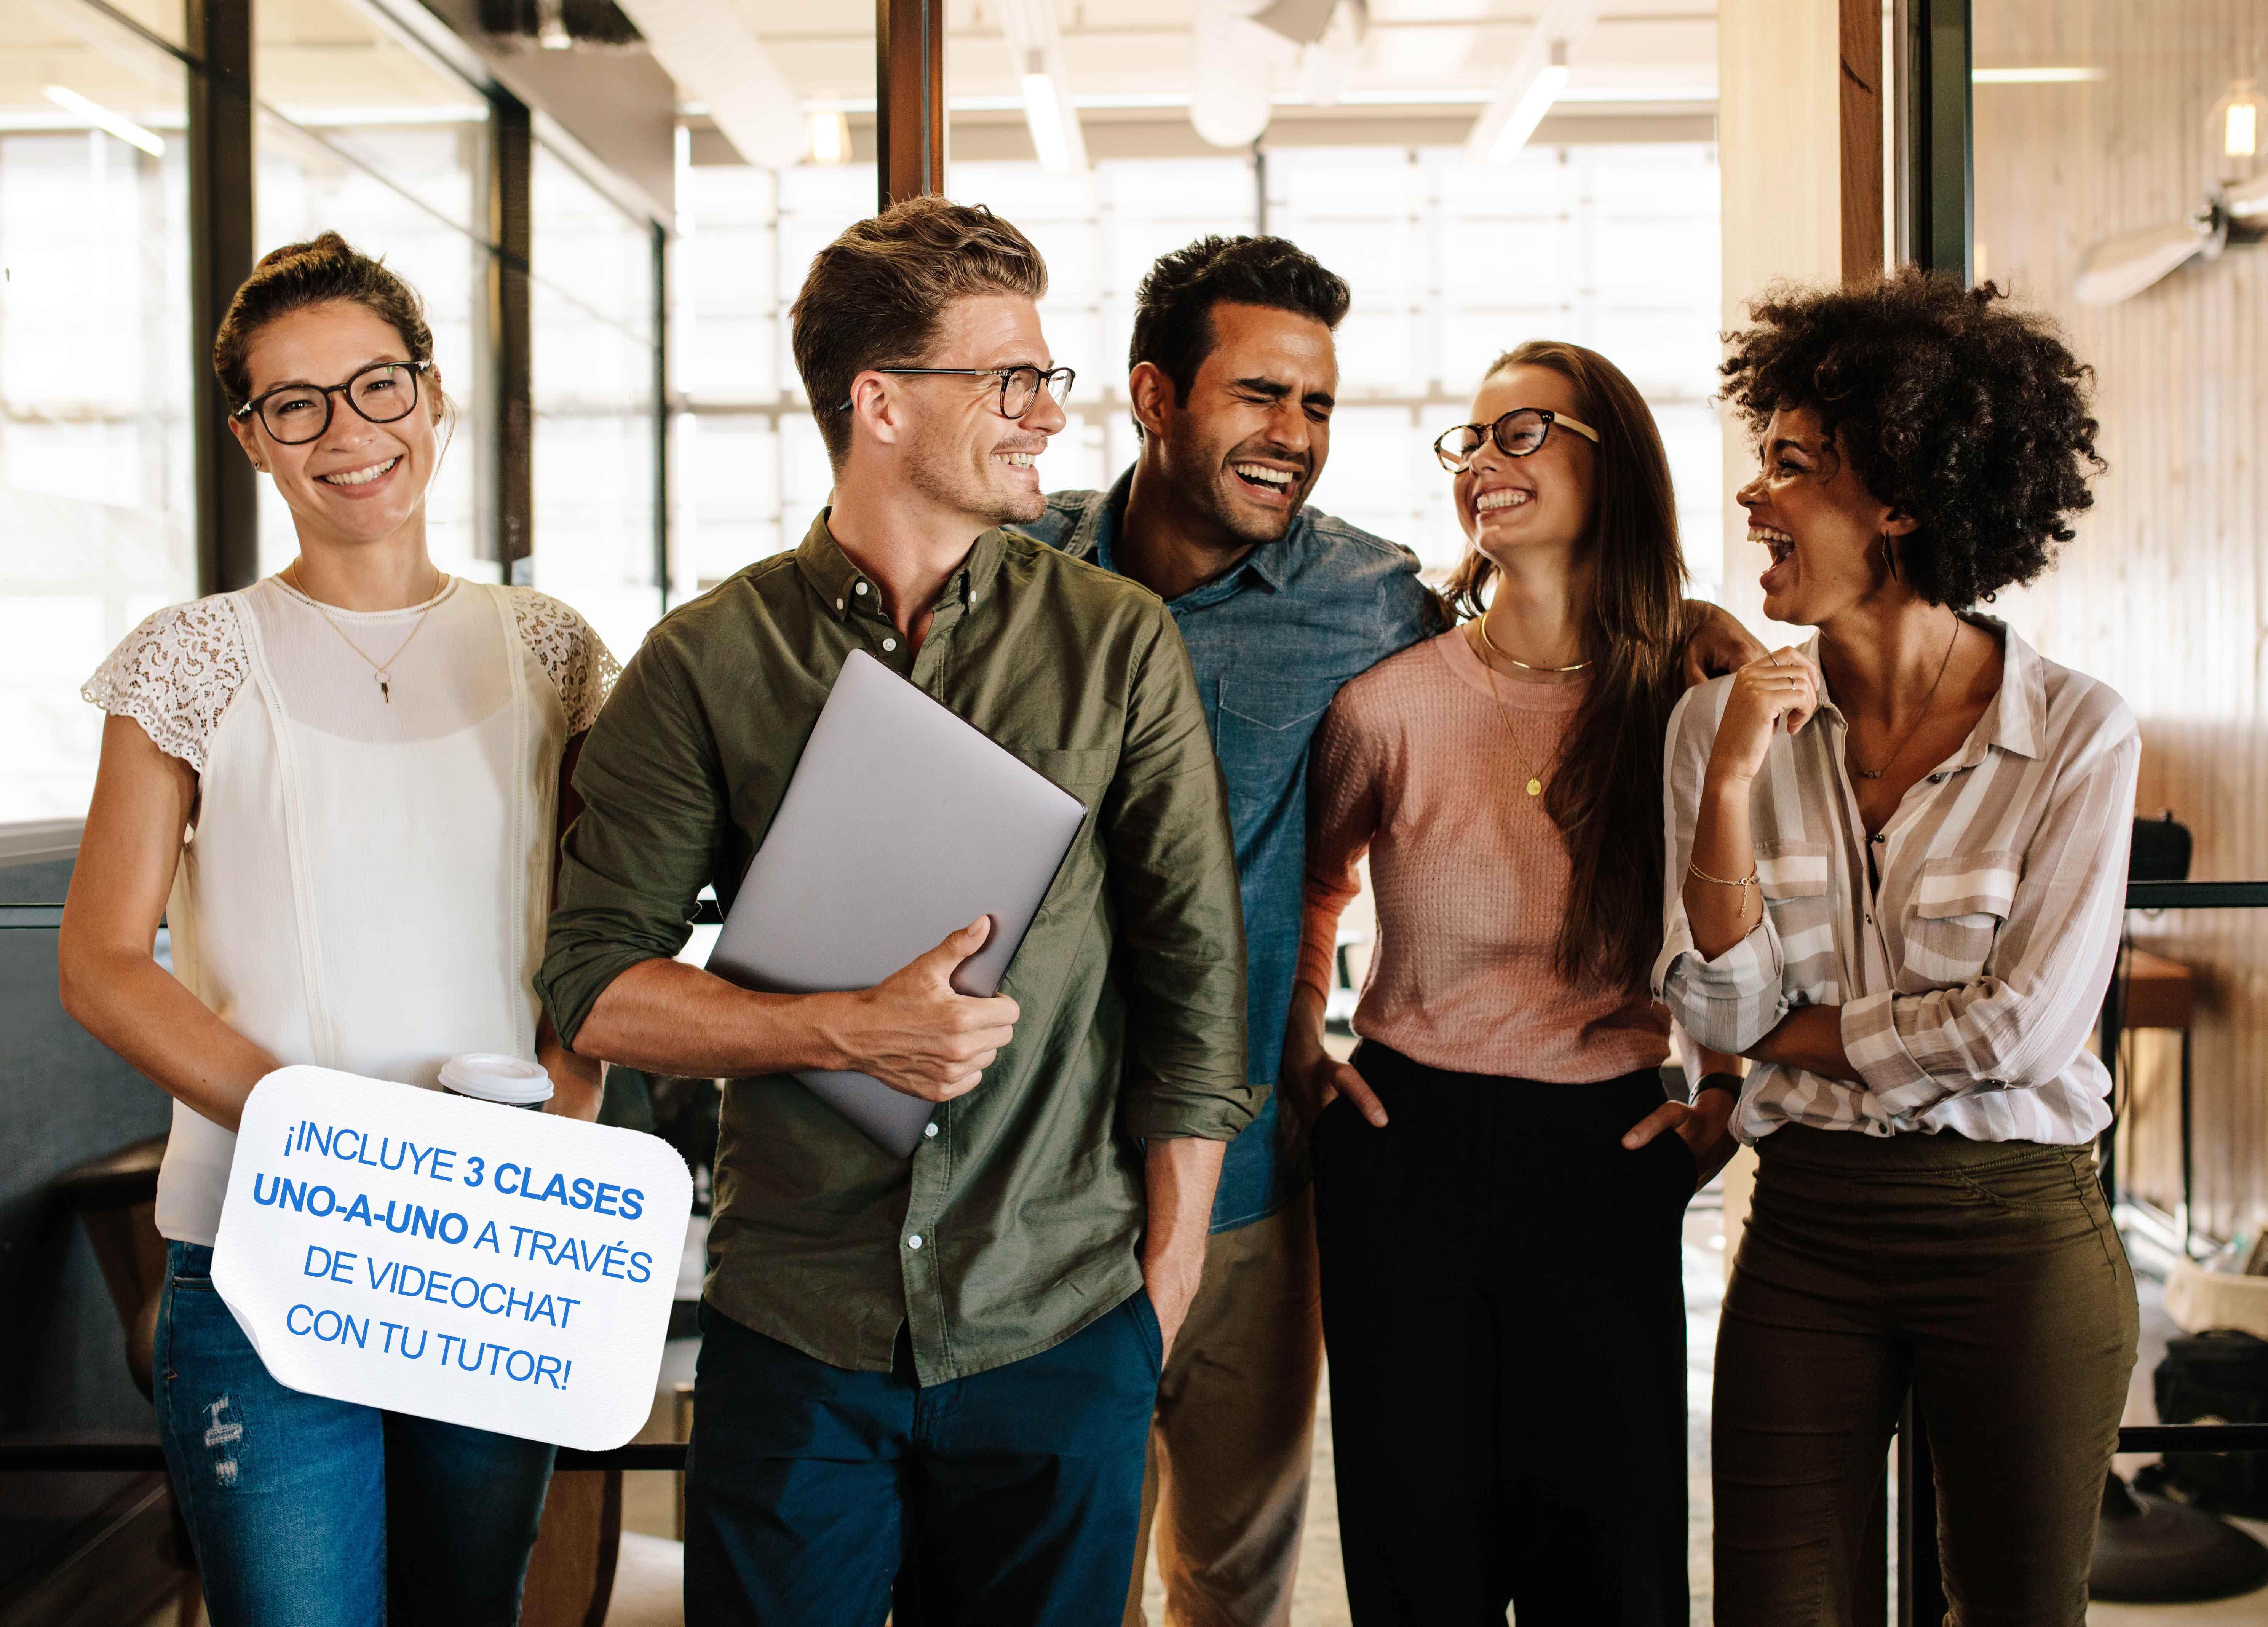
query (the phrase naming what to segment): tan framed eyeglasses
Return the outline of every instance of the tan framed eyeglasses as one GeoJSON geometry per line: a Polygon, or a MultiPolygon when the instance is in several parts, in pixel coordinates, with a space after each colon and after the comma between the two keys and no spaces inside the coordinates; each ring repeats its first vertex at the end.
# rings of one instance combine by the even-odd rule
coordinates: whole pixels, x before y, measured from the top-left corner
{"type": "Polygon", "coordinates": [[[1484,443],[1491,438],[1506,457],[1524,458],[1543,446],[1555,425],[1565,428],[1598,445],[1601,432],[1588,424],[1552,409],[1523,408],[1510,410],[1488,424],[1469,423],[1447,431],[1432,444],[1435,453],[1445,470],[1462,474],[1484,443]]]}

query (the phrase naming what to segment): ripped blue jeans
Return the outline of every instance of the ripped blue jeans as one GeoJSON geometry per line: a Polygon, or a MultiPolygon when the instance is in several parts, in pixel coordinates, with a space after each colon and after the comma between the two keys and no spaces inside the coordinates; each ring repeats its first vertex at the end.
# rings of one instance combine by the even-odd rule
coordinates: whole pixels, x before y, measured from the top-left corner
{"type": "Polygon", "coordinates": [[[387,1622],[437,1627],[509,1627],[518,1620],[524,1577],[547,1493],[555,1449],[541,1443],[318,1397],[274,1380],[210,1284],[210,1248],[172,1240],[156,1335],[156,1411],[163,1448],[195,1550],[213,1627],[383,1627],[387,1622]]]}

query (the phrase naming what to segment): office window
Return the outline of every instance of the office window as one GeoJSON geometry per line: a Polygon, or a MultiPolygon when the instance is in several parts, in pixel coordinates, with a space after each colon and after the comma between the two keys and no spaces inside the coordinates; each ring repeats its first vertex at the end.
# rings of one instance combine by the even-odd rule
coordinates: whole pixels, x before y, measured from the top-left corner
{"type": "Polygon", "coordinates": [[[534,165],[532,276],[534,519],[534,583],[571,603],[595,626],[618,657],[626,659],[662,611],[656,565],[656,336],[652,235],[650,225],[632,218],[549,147],[538,144],[534,165]]]}
{"type": "MultiPolygon", "coordinates": [[[[151,610],[195,595],[194,452],[188,415],[193,362],[187,306],[187,176],[183,143],[186,74],[175,61],[77,0],[0,0],[0,38],[39,70],[0,78],[0,821],[77,816],[85,811],[99,750],[101,716],[77,697],[78,686],[119,639],[151,610]]],[[[135,9],[154,28],[164,21],[156,4],[135,9]]]]}
{"type": "MultiPolygon", "coordinates": [[[[255,121],[257,247],[262,253],[333,230],[403,276],[424,299],[441,380],[453,408],[448,444],[428,499],[429,548],[442,569],[478,580],[498,581],[502,571],[479,504],[480,465],[487,454],[481,358],[489,255],[479,193],[487,166],[488,107],[481,93],[366,8],[344,0],[266,0],[254,8],[255,77],[264,107],[255,121]]],[[[298,547],[288,508],[267,480],[261,481],[260,563],[263,573],[282,570],[298,547]]]]}
{"type": "MultiPolygon", "coordinates": [[[[1415,548],[1433,573],[1447,571],[1464,548],[1429,440],[1463,415],[1486,364],[1522,338],[1559,336],[1598,348],[1624,369],[1650,401],[1668,446],[1700,593],[1715,594],[1721,482],[1712,394],[1717,351],[1717,182],[1713,146],[1689,143],[1535,149],[1508,166],[1471,167],[1455,150],[1359,148],[1270,151],[1265,160],[1266,229],[1294,239],[1347,278],[1355,298],[1337,337],[1343,386],[1319,506],[1415,548]]],[[[786,312],[814,249],[872,206],[869,173],[806,166],[771,176],[734,164],[681,168],[681,239],[673,328],[687,409],[680,420],[679,572],[696,587],[796,541],[828,488],[828,470],[786,349],[786,312]]],[[[1022,228],[1047,257],[1051,278],[1041,313],[1056,360],[1079,369],[1069,417],[1040,466],[1049,490],[1107,486],[1136,454],[1123,386],[1135,289],[1156,257],[1207,233],[1251,232],[1261,217],[1261,185],[1249,156],[1099,160],[1084,174],[1052,175],[1033,162],[956,162],[949,180],[954,198],[986,203],[1022,228]]]]}

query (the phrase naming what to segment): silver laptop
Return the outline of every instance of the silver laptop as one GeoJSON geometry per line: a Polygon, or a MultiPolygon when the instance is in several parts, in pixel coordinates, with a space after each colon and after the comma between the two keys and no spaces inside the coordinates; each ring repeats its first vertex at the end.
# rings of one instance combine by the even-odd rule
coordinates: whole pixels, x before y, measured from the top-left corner
{"type": "MultiPolygon", "coordinates": [[[[802,993],[870,988],[983,915],[995,921],[989,941],[954,974],[954,985],[966,995],[993,995],[1086,817],[1083,804],[863,651],[846,660],[805,747],[772,824],[747,870],[708,962],[708,969],[741,986],[776,992],[802,993]]],[[[808,1071],[797,1075],[815,1093],[894,1156],[910,1157],[933,1111],[932,1104],[893,1090],[865,1073],[808,1071]]]]}

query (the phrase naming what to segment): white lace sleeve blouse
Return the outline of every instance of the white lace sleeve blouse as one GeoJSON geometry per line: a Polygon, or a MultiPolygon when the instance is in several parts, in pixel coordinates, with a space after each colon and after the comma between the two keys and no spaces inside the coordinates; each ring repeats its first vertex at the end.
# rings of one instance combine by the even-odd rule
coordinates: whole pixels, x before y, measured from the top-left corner
{"type": "MultiPolygon", "coordinates": [[[[212,1012],[276,1056],[431,1088],[447,1056],[473,1049],[534,1056],[537,1007],[532,987],[551,893],[559,768],[568,740],[588,729],[618,668],[600,638],[575,611],[536,591],[450,579],[428,604],[377,614],[324,607],[274,578],[156,613],[125,639],[85,686],[85,700],[127,718],[199,775],[195,814],[166,908],[175,974],[212,1012]]],[[[167,1238],[210,1245],[217,1227],[235,1137],[177,1101],[158,1194],[157,1226],[167,1238]]]]}

